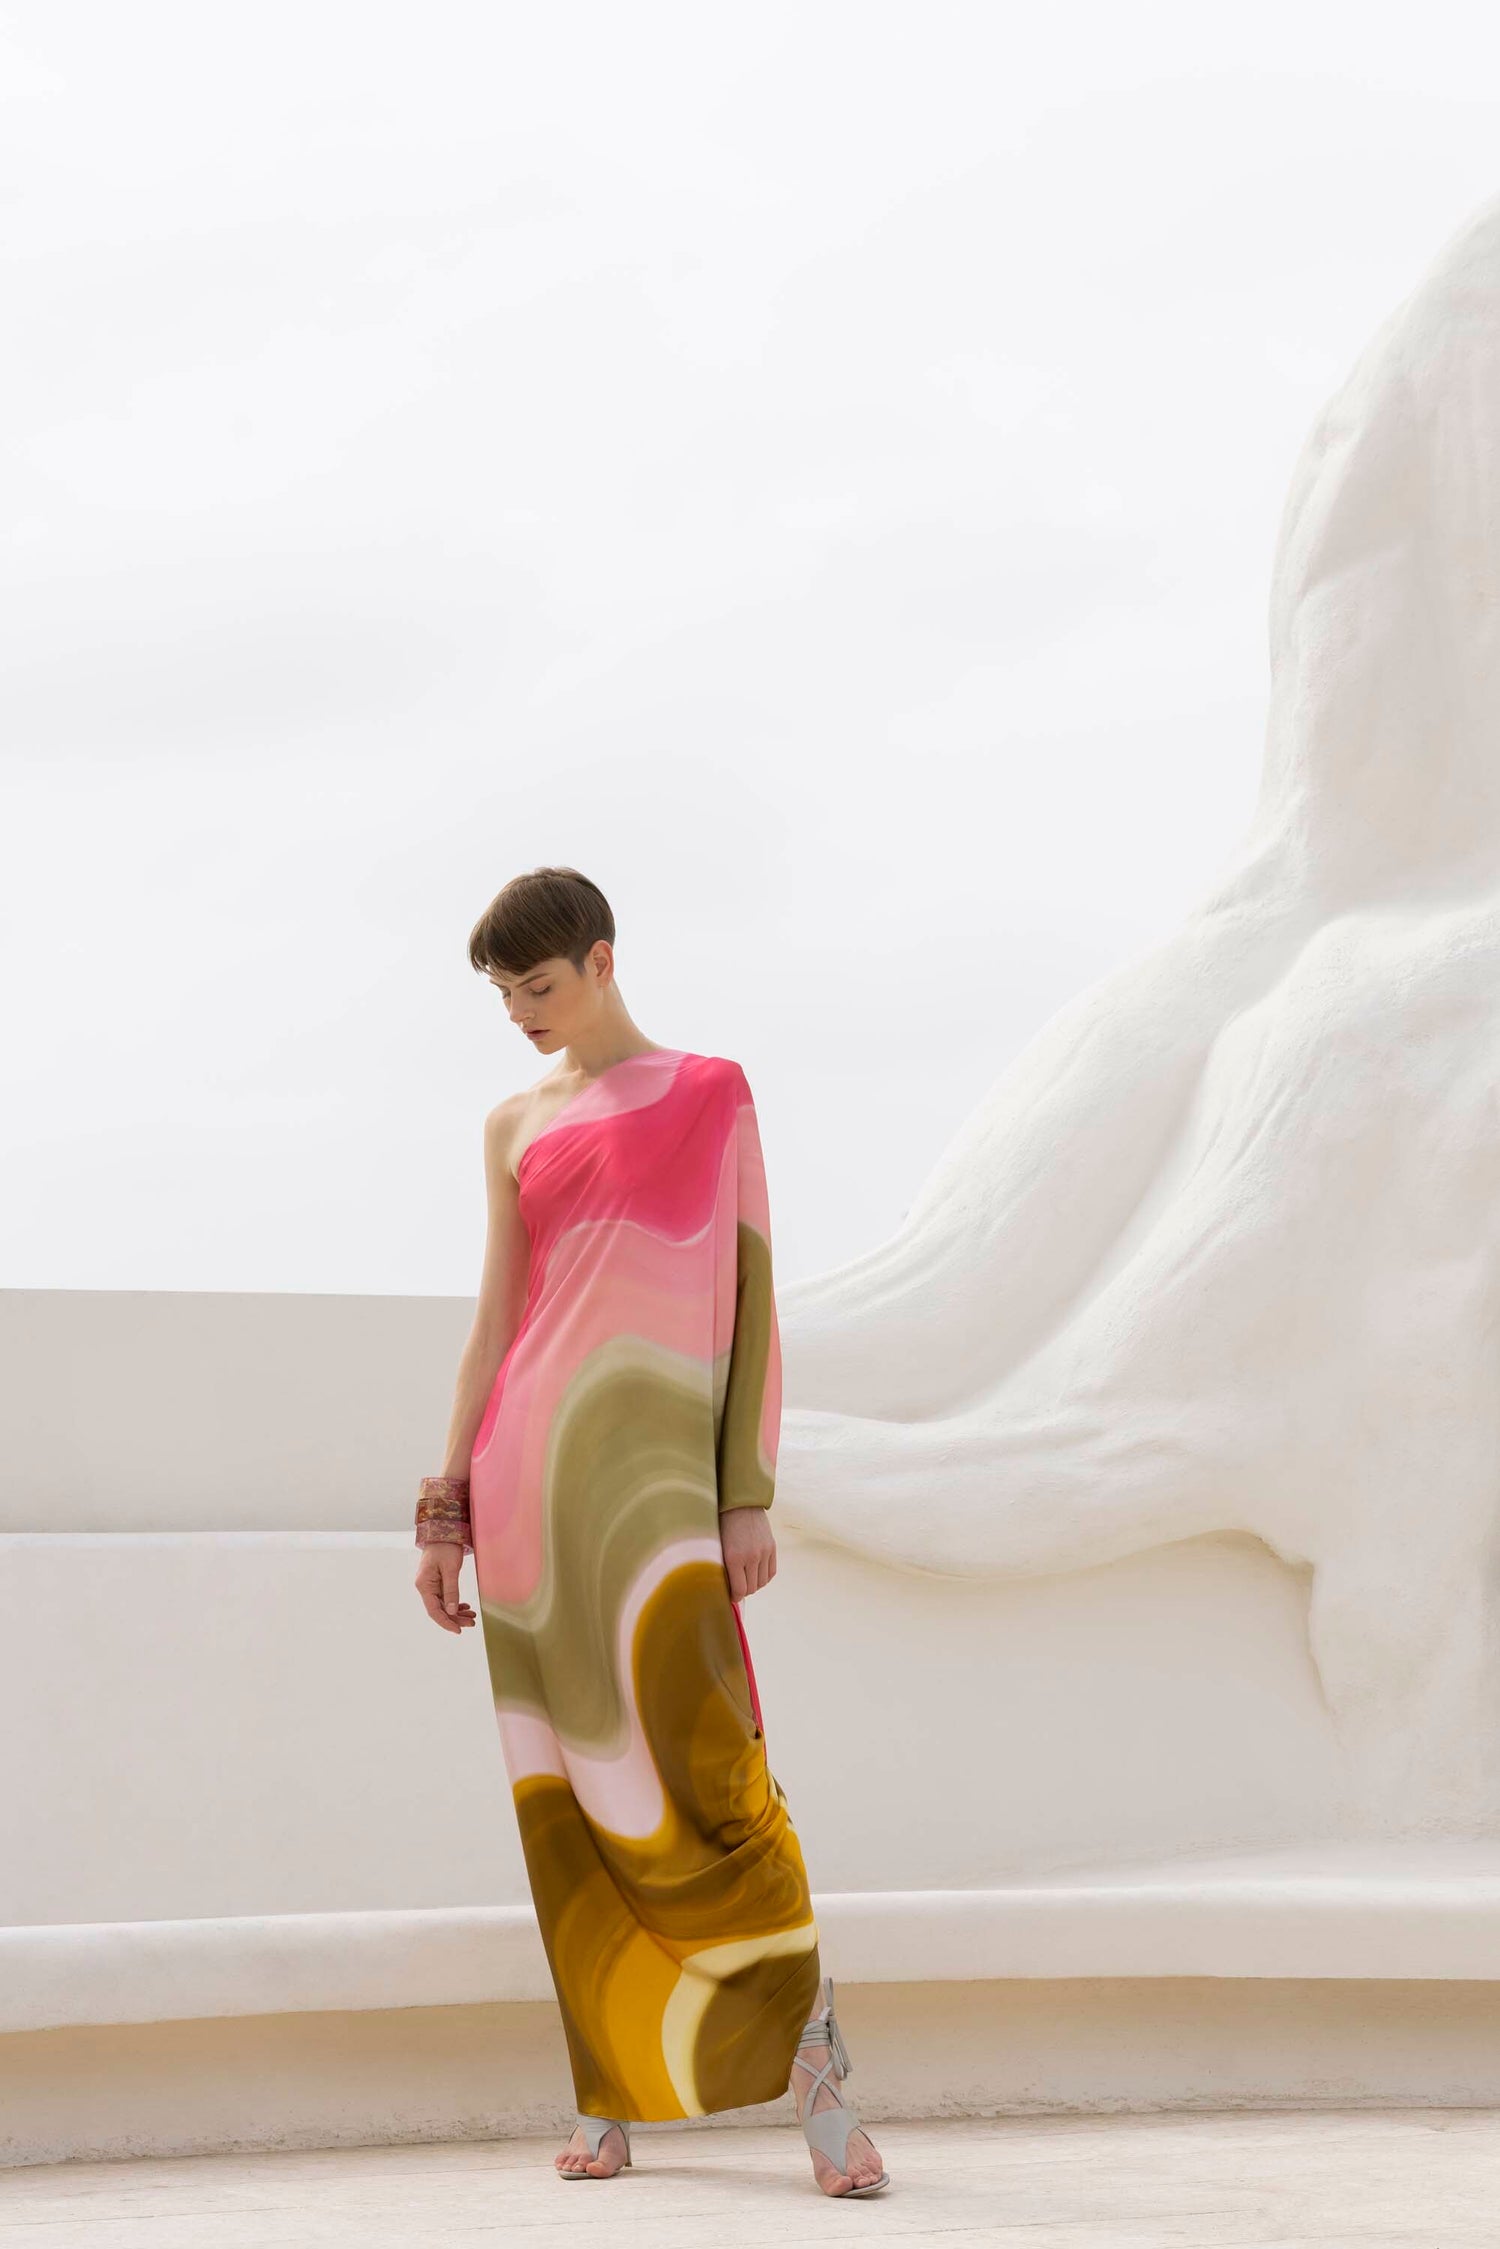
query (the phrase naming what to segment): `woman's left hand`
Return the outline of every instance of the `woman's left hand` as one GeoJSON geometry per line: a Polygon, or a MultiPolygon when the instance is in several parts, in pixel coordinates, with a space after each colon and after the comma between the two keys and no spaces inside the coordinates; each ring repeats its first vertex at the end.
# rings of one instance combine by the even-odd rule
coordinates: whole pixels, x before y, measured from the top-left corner
{"type": "Polygon", "coordinates": [[[766,1509],[758,1506],[743,1506],[722,1511],[719,1518],[723,1556],[732,1600],[739,1601],[763,1587],[776,1573],[776,1548],[766,1509]]]}

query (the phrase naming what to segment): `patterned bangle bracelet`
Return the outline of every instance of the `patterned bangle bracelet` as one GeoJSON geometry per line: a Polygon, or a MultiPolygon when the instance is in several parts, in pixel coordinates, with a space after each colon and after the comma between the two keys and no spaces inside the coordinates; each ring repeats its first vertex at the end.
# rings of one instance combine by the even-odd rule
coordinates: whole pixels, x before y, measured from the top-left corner
{"type": "Polygon", "coordinates": [[[467,1515],[469,1507],[469,1479],[455,1477],[424,1477],[420,1484],[415,1518],[420,1521],[432,1516],[451,1515],[467,1515]]]}
{"type": "Polygon", "coordinates": [[[462,1545],[465,1551],[473,1551],[472,1529],[467,1517],[449,1520],[433,1519],[419,1522],[416,1527],[415,1543],[420,1547],[441,1543],[456,1543],[462,1545]]]}
{"type": "Polygon", "coordinates": [[[419,1546],[446,1542],[459,1543],[472,1551],[472,1534],[469,1516],[469,1478],[454,1476],[430,1476],[421,1478],[415,1514],[416,1542],[419,1546]]]}

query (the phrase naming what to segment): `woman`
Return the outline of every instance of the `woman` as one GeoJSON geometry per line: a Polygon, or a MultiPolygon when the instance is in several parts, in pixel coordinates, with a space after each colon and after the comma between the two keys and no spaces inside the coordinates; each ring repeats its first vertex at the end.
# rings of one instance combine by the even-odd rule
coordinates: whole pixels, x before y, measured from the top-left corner
{"type": "Polygon", "coordinates": [[[775,1575],[772,1500],[782,1386],[765,1180],[753,1101],[738,1063],[651,1044],[629,1016],[614,977],[614,918],[600,890],[574,869],[547,867],[510,881],[474,927],[468,950],[529,1042],[564,1066],[490,1112],[485,1135],[489,1228],[476,1320],[461,1363],[443,1475],[423,1480],[417,1510],[418,1592],[436,1624],[459,1634],[476,1616],[457,1596],[463,1553],[472,1550],[489,1673],[529,1878],[567,2040],[580,2121],[555,2166],[565,2179],[610,2177],[631,2161],[630,2122],[702,2114],[775,2098],[790,2084],[819,2185],[829,2195],[872,2194],[889,2183],[877,2152],[836,2087],[850,2067],[821,1967],[805,1867],[784,1794],[768,1768],[758,1698],[738,1604],[775,1575]]]}

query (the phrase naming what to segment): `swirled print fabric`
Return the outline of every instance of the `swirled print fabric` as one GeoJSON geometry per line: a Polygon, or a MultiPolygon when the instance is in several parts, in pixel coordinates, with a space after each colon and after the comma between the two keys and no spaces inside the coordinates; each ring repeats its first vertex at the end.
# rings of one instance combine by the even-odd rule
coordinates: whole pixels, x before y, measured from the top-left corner
{"type": "Polygon", "coordinates": [[[736,1061],[654,1048],[601,1071],[523,1149],[517,1179],[531,1262],[523,1317],[495,1381],[473,1448],[470,1497],[478,1600],[489,1676],[535,1909],[559,2001],[579,2110],[638,2121],[678,2118],[780,2097],[821,1981],[817,1937],[804,1862],[784,1791],[770,1770],[749,1646],[723,1564],[719,1517],[728,1508],[772,1505],[782,1389],[766,1180],[753,1096],[736,1061]]]}

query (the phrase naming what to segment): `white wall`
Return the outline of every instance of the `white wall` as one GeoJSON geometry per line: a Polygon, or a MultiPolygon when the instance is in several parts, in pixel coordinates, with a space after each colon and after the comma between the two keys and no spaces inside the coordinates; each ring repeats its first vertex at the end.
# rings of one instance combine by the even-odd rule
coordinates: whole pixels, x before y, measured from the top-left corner
{"type": "MultiPolygon", "coordinates": [[[[0,1448],[7,1465],[0,1522],[0,1704],[25,1718],[0,1732],[0,1799],[24,1811],[0,1880],[0,1924],[527,1904],[527,1894],[479,1643],[433,1627],[412,1590],[411,1492],[466,1306],[427,1301],[59,1294],[0,1298],[0,1353],[13,1373],[0,1448]]],[[[788,1792],[817,1893],[934,1892],[1197,1858],[1381,1865],[1385,1827],[1355,1789],[1307,1645],[1308,1580],[1245,1537],[1193,1538],[1129,1560],[1006,1584],[896,1571],[801,1536],[792,1505],[775,1517],[786,1566],[744,1606],[775,1768],[788,1792]],[[841,1697],[862,1747],[841,1749],[841,1697]]]]}

